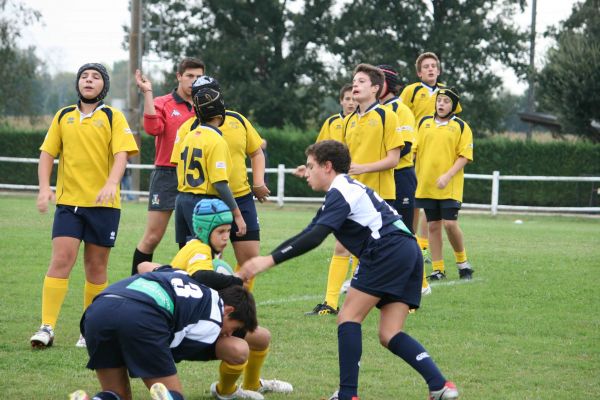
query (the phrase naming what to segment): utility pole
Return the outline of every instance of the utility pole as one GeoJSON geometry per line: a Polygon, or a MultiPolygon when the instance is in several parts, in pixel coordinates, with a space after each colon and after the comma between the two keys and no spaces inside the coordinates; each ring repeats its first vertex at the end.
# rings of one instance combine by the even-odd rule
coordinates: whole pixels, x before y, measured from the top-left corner
{"type": "MultiPolygon", "coordinates": [[[[140,31],[142,15],[141,10],[141,0],[131,0],[131,22],[129,42],[129,66],[127,100],[127,119],[140,151],[137,156],[131,157],[130,161],[135,164],[139,164],[141,159],[141,149],[140,124],[141,120],[140,111],[140,105],[138,89],[134,81],[134,77],[136,69],[141,68],[142,41],[140,31]]],[[[132,172],[132,190],[140,190],[140,170],[135,168],[132,172]]]]}
{"type": "MultiPolygon", "coordinates": [[[[531,18],[530,41],[530,58],[528,78],[528,85],[529,83],[527,102],[527,112],[531,114],[534,110],[535,106],[535,53],[536,31],[536,12],[537,0],[532,0],[532,14],[531,18]]],[[[527,139],[529,142],[532,138],[533,124],[529,122],[527,132],[527,139]]]]}

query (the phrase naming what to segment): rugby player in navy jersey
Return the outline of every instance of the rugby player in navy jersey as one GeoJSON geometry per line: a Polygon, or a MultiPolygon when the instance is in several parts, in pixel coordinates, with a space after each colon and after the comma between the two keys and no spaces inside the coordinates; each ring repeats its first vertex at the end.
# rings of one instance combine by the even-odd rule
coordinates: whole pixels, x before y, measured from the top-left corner
{"type": "Polygon", "coordinates": [[[339,389],[329,400],[358,400],[358,384],[359,366],[362,350],[361,323],[374,306],[380,309],[379,339],[382,345],[401,358],[423,376],[429,388],[429,398],[433,400],[458,399],[457,387],[445,378],[422,345],[402,330],[410,308],[418,308],[420,303],[423,263],[421,252],[413,235],[403,222],[399,214],[375,192],[347,175],[351,162],[348,148],[342,143],[326,140],[307,147],[307,182],[314,191],[326,191],[325,201],[311,222],[303,231],[279,245],[269,256],[254,257],[244,264],[238,274],[242,279],[249,279],[275,265],[305,253],[317,247],[331,232],[342,245],[359,258],[359,265],[352,280],[346,299],[338,315],[338,338],[340,381],[339,389]]]}
{"type": "MultiPolygon", "coordinates": [[[[233,335],[235,331],[242,329],[253,331],[257,328],[256,308],[253,295],[240,286],[231,286],[218,292],[199,284],[184,271],[172,270],[168,272],[151,272],[124,279],[110,286],[101,293],[87,309],[81,320],[81,331],[86,340],[89,357],[87,368],[95,370],[102,390],[93,399],[109,400],[132,399],[129,376],[141,378],[151,391],[152,399],[184,399],[175,364],[183,360],[202,361],[218,358],[233,364],[245,364],[249,351],[247,342],[233,335]]],[[[89,399],[83,390],[72,393],[70,399],[89,399]]]]}

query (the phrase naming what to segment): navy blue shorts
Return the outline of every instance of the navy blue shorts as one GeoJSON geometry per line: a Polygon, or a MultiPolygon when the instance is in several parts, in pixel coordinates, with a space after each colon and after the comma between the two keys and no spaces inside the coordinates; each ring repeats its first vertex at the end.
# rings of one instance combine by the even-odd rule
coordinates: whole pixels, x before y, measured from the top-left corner
{"type": "Polygon", "coordinates": [[[408,167],[394,171],[394,177],[396,189],[396,199],[394,203],[394,208],[397,210],[404,208],[414,209],[415,195],[417,184],[417,180],[414,167],[408,167]]]}
{"type": "Polygon", "coordinates": [[[415,239],[400,233],[391,233],[371,242],[361,256],[359,260],[359,264],[351,281],[351,287],[366,293],[381,298],[376,307],[380,308],[388,303],[400,302],[406,304],[411,308],[418,308],[420,304],[423,275],[423,259],[421,251],[415,239]]]}
{"type": "Polygon", "coordinates": [[[447,199],[441,200],[424,198],[420,198],[416,200],[417,207],[421,208],[424,210],[426,218],[428,222],[444,220],[457,220],[460,208],[461,208],[461,202],[453,199],[447,199]]]}
{"type": "Polygon", "coordinates": [[[120,209],[105,207],[82,207],[63,205],[57,205],[54,217],[52,233],[52,238],[61,237],[72,237],[81,240],[85,242],[105,247],[114,247],[117,235],[120,218],[120,209]]]}
{"type": "Polygon", "coordinates": [[[260,230],[257,212],[252,192],[246,195],[234,199],[235,200],[246,224],[247,230],[246,235],[239,237],[234,234],[239,230],[234,220],[232,224],[230,239],[232,242],[241,241],[260,241],[260,230]]]}
{"type": "Polygon", "coordinates": [[[174,360],[169,346],[171,338],[171,328],[167,317],[154,307],[135,300],[118,297],[101,296],[96,298],[83,315],[80,324],[80,329],[86,340],[87,350],[90,357],[86,367],[92,369],[117,368],[125,366],[132,378],[155,378],[173,375],[177,372],[174,360]]]}
{"type": "Polygon", "coordinates": [[[175,200],[178,193],[177,189],[178,185],[177,175],[175,167],[170,167],[158,166],[151,172],[149,187],[148,211],[171,211],[175,209],[175,200]]]}

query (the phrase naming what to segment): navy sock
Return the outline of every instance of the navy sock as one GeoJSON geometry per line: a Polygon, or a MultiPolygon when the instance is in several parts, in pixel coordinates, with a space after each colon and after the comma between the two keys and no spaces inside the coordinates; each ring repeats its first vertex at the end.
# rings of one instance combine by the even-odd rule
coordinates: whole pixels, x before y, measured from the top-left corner
{"type": "Polygon", "coordinates": [[[173,400],[184,400],[184,398],[182,394],[178,392],[173,390],[169,390],[169,392],[173,400]]]}
{"type": "Polygon", "coordinates": [[[140,263],[146,261],[152,261],[153,257],[153,253],[147,254],[142,252],[136,248],[134,254],[132,264],[131,276],[138,274],[137,268],[140,263]]]}
{"type": "Polygon", "coordinates": [[[96,394],[92,399],[93,400],[121,400],[121,399],[116,393],[109,391],[104,391],[96,394]]]}
{"type": "Polygon", "coordinates": [[[388,342],[388,349],[394,354],[401,358],[423,376],[429,387],[430,391],[441,389],[445,385],[446,380],[423,346],[417,341],[410,336],[403,332],[400,332],[388,342]]]}
{"type": "Polygon", "coordinates": [[[354,322],[345,322],[338,326],[338,347],[339,357],[340,379],[340,387],[338,396],[340,400],[350,400],[357,395],[359,370],[362,351],[362,339],[361,324],[354,322]]]}

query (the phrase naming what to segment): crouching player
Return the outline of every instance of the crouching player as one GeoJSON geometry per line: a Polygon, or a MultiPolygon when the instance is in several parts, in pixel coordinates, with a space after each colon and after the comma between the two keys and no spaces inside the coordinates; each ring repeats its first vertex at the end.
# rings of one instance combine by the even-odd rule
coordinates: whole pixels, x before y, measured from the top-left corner
{"type": "Polygon", "coordinates": [[[332,232],[338,241],[353,254],[359,257],[359,263],[341,310],[338,315],[338,338],[340,381],[339,389],[329,400],[358,400],[358,379],[362,345],[361,323],[374,306],[380,309],[379,339],[382,345],[401,358],[422,375],[429,386],[429,400],[446,400],[459,398],[456,386],[445,378],[422,345],[402,330],[410,308],[418,308],[420,303],[423,263],[421,252],[414,237],[395,210],[384,201],[376,192],[348,176],[351,161],[348,147],[336,141],[324,141],[309,146],[307,150],[307,182],[314,191],[326,191],[324,203],[312,221],[302,232],[282,243],[268,256],[256,257],[246,262],[238,273],[244,279],[249,279],[275,265],[305,253],[316,247],[332,232]]]}
{"type": "MultiPolygon", "coordinates": [[[[163,272],[152,272],[127,278],[110,286],[95,298],[82,317],[80,327],[86,340],[89,357],[88,368],[95,370],[102,390],[93,399],[109,400],[132,399],[132,394],[128,376],[141,378],[150,390],[153,400],[180,400],[184,399],[175,364],[182,360],[203,361],[217,357],[232,365],[243,366],[246,362],[249,351],[247,343],[232,334],[242,328],[251,332],[258,328],[254,298],[245,288],[232,286],[218,292],[197,283],[183,271],[172,270],[163,272]]],[[[77,391],[69,397],[74,400],[89,399],[84,391],[77,391]]]]}
{"type": "MultiPolygon", "coordinates": [[[[223,251],[228,242],[233,218],[231,211],[221,199],[202,199],[195,205],[192,216],[192,223],[195,237],[186,244],[177,254],[171,262],[171,266],[185,271],[196,281],[217,290],[233,286],[243,286],[243,281],[236,276],[217,273],[213,271],[213,259],[223,251]]],[[[260,373],[269,350],[271,335],[268,329],[259,326],[251,332],[238,332],[234,335],[244,338],[249,346],[248,364],[232,364],[226,360],[222,361],[219,370],[220,374],[219,381],[212,384],[211,391],[214,398],[223,400],[238,398],[263,399],[262,393],[272,392],[287,393],[294,391],[292,385],[285,381],[260,379],[260,373]],[[243,372],[244,377],[242,387],[237,386],[236,381],[243,372]]],[[[160,264],[149,262],[143,262],[137,267],[140,273],[163,269],[160,264]]]]}

